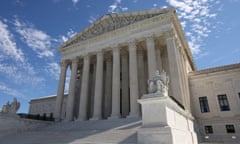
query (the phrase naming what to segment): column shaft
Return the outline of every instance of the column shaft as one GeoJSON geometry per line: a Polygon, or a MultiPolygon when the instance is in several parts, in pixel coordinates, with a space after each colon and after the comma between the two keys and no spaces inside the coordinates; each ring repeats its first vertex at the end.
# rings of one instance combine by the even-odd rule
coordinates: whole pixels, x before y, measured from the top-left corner
{"type": "Polygon", "coordinates": [[[112,81],[112,109],[111,118],[119,118],[120,116],[120,59],[119,48],[117,47],[116,46],[113,50],[113,72],[112,76],[113,74],[112,81]]]}
{"type": "Polygon", "coordinates": [[[93,118],[91,119],[96,120],[103,118],[102,117],[102,102],[103,86],[103,52],[99,52],[98,54],[97,52],[97,60],[96,77],[95,86],[94,103],[94,107],[93,118]]]}
{"type": "Polygon", "coordinates": [[[130,81],[130,115],[128,116],[132,117],[139,116],[139,106],[137,102],[138,96],[139,98],[138,87],[138,80],[137,63],[136,48],[136,44],[134,42],[130,42],[129,45],[129,65],[130,81]]]}
{"type": "Polygon", "coordinates": [[[61,119],[62,108],[63,102],[64,93],[65,83],[66,77],[67,63],[65,62],[61,62],[61,70],[59,82],[57,96],[55,111],[55,121],[60,121],[61,119]]]}
{"type": "Polygon", "coordinates": [[[110,55],[106,60],[106,66],[105,81],[105,90],[104,105],[104,118],[106,118],[110,116],[111,112],[111,108],[112,108],[111,104],[112,104],[111,98],[112,92],[111,85],[112,87],[112,61],[110,55]]]}
{"type": "Polygon", "coordinates": [[[145,71],[144,62],[143,49],[141,48],[140,47],[137,51],[137,58],[138,70],[138,74],[139,90],[139,97],[140,99],[143,95],[144,94],[146,93],[146,85],[147,81],[145,81],[145,71]]]}
{"type": "Polygon", "coordinates": [[[155,75],[155,73],[157,69],[156,60],[156,56],[155,47],[154,40],[152,36],[148,37],[146,39],[147,50],[148,64],[148,71],[149,77],[147,78],[150,78],[155,75]]]}
{"type": "Polygon", "coordinates": [[[160,48],[157,48],[156,51],[157,67],[157,68],[161,73],[162,69],[162,63],[161,56],[161,52],[160,48]]]}
{"type": "Polygon", "coordinates": [[[89,85],[88,92],[88,101],[87,112],[87,116],[88,118],[92,118],[94,109],[94,99],[95,89],[96,73],[96,59],[93,59],[93,61],[91,61],[90,67],[89,78],[89,82],[88,87],[89,85]]]}
{"type": "Polygon", "coordinates": [[[121,62],[122,76],[121,86],[122,90],[122,116],[125,117],[129,114],[130,107],[129,106],[129,73],[128,56],[128,52],[125,50],[124,49],[122,56],[121,62]]]}
{"type": "Polygon", "coordinates": [[[88,55],[84,57],[83,73],[81,85],[80,101],[79,112],[79,118],[77,119],[82,120],[86,120],[87,118],[87,102],[88,90],[89,74],[89,68],[90,62],[89,57],[88,55]]]}
{"type": "Polygon", "coordinates": [[[185,106],[184,93],[183,91],[181,78],[180,67],[178,57],[178,50],[176,44],[175,39],[173,35],[174,34],[168,33],[167,36],[166,41],[167,45],[168,59],[169,63],[170,77],[170,83],[172,91],[173,96],[182,104],[185,106]]]}
{"type": "Polygon", "coordinates": [[[78,63],[78,59],[74,59],[73,61],[72,59],[72,67],[70,80],[69,93],[67,100],[66,115],[66,120],[68,121],[72,121],[73,119],[74,102],[75,91],[76,79],[77,71],[78,63]]]}

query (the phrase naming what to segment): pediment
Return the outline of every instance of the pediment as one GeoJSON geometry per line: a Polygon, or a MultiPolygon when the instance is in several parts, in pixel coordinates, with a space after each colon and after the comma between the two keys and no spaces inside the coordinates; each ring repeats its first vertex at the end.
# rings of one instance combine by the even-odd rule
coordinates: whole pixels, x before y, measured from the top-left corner
{"type": "Polygon", "coordinates": [[[160,15],[168,13],[169,11],[173,11],[175,9],[169,8],[164,8],[166,9],[151,10],[135,12],[124,13],[116,14],[118,13],[104,15],[104,16],[100,18],[85,29],[66,42],[61,46],[61,48],[66,47],[73,44],[98,36],[104,33],[110,32],[117,29],[133,24],[140,21],[144,20],[160,15]]]}

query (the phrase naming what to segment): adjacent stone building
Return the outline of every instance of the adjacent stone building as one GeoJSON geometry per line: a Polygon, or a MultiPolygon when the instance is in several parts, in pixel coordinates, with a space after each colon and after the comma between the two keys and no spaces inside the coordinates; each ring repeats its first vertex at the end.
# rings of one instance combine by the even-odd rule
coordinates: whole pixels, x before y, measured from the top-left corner
{"type": "Polygon", "coordinates": [[[192,56],[181,27],[175,9],[169,8],[163,9],[105,15],[92,24],[59,47],[58,50],[61,54],[61,71],[58,89],[57,96],[48,97],[31,100],[30,105],[30,114],[50,115],[54,113],[54,117],[56,121],[93,120],[116,118],[141,117],[141,110],[140,105],[136,102],[148,91],[147,84],[148,79],[154,75],[157,70],[162,71],[166,71],[170,78],[168,95],[173,98],[195,117],[195,123],[199,141],[208,142],[213,142],[240,141],[240,64],[237,64],[197,71],[192,56]],[[64,91],[67,68],[71,68],[69,94],[64,96],[64,91]]]}

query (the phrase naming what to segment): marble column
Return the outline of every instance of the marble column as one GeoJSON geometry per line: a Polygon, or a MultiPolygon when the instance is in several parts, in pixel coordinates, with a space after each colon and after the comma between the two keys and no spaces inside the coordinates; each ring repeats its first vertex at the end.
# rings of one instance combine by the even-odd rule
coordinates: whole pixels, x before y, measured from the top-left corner
{"type": "Polygon", "coordinates": [[[143,95],[144,94],[146,93],[146,85],[147,81],[144,79],[146,79],[145,76],[145,72],[144,61],[143,48],[138,48],[137,53],[137,58],[138,70],[138,74],[139,90],[139,97],[140,99],[143,95]]]}
{"type": "Polygon", "coordinates": [[[76,58],[72,60],[72,67],[70,80],[69,93],[67,100],[66,115],[66,120],[68,121],[72,121],[73,119],[74,102],[75,91],[76,79],[77,74],[78,60],[77,58],[76,58]]]}
{"type": "Polygon", "coordinates": [[[123,50],[122,53],[121,62],[122,76],[121,86],[122,90],[122,116],[125,117],[129,114],[129,108],[130,110],[129,103],[129,71],[128,58],[128,54],[127,50],[123,50]]]}
{"type": "Polygon", "coordinates": [[[120,56],[119,47],[114,47],[113,50],[113,72],[112,77],[113,75],[112,80],[112,110],[110,119],[111,118],[119,118],[120,116],[120,56]]]}
{"type": "Polygon", "coordinates": [[[88,95],[87,114],[87,118],[92,118],[94,109],[94,99],[95,89],[96,73],[96,58],[92,58],[94,59],[91,59],[90,69],[89,76],[89,82],[88,95]]]}
{"type": "Polygon", "coordinates": [[[62,61],[64,62],[61,62],[61,70],[59,82],[57,96],[56,102],[55,113],[55,121],[60,121],[61,119],[62,107],[63,103],[64,91],[65,86],[66,74],[67,66],[68,66],[66,61],[62,61]]]}
{"type": "Polygon", "coordinates": [[[94,107],[93,116],[92,120],[98,120],[102,118],[102,100],[103,96],[102,98],[103,90],[103,52],[98,52],[97,55],[97,59],[96,76],[95,86],[94,101],[94,107]]]}
{"type": "Polygon", "coordinates": [[[156,52],[155,47],[154,40],[152,36],[148,36],[150,37],[146,37],[147,52],[148,64],[148,73],[149,77],[147,78],[150,78],[155,75],[157,69],[156,58],[156,52]]]}
{"type": "Polygon", "coordinates": [[[89,75],[90,59],[88,55],[87,55],[84,57],[83,72],[81,86],[80,101],[79,112],[79,116],[78,120],[86,120],[87,118],[87,101],[88,91],[89,75]]]}
{"type": "Polygon", "coordinates": [[[156,52],[157,66],[157,71],[158,69],[161,73],[162,71],[162,63],[161,56],[161,52],[160,48],[156,48],[156,52]]]}
{"type": "Polygon", "coordinates": [[[137,62],[136,50],[136,46],[135,42],[130,42],[129,45],[129,72],[130,82],[129,80],[130,86],[130,112],[129,117],[138,117],[139,115],[139,104],[137,102],[138,97],[139,99],[138,86],[138,79],[137,62]]]}
{"type": "Polygon", "coordinates": [[[170,84],[172,91],[173,97],[176,98],[179,102],[185,106],[186,106],[185,103],[183,91],[181,79],[180,66],[178,60],[178,51],[175,40],[174,33],[173,31],[169,31],[168,33],[167,31],[165,35],[166,37],[167,51],[168,55],[168,59],[170,74],[170,84]]]}
{"type": "Polygon", "coordinates": [[[111,99],[112,91],[111,86],[112,88],[112,60],[111,55],[106,55],[106,66],[105,81],[105,88],[104,92],[105,90],[104,105],[104,118],[106,118],[110,116],[111,114],[112,105],[111,107],[112,102],[111,99]]]}

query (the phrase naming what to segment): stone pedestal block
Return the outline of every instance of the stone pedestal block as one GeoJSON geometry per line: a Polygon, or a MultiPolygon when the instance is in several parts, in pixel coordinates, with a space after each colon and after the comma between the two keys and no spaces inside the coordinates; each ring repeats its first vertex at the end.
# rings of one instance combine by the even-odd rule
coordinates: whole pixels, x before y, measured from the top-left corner
{"type": "Polygon", "coordinates": [[[142,107],[142,128],[138,132],[138,144],[157,144],[155,143],[162,144],[197,144],[197,139],[196,134],[193,127],[193,121],[194,119],[190,113],[182,108],[174,101],[168,96],[162,96],[159,94],[156,93],[144,95],[142,99],[138,100],[142,107]]]}

